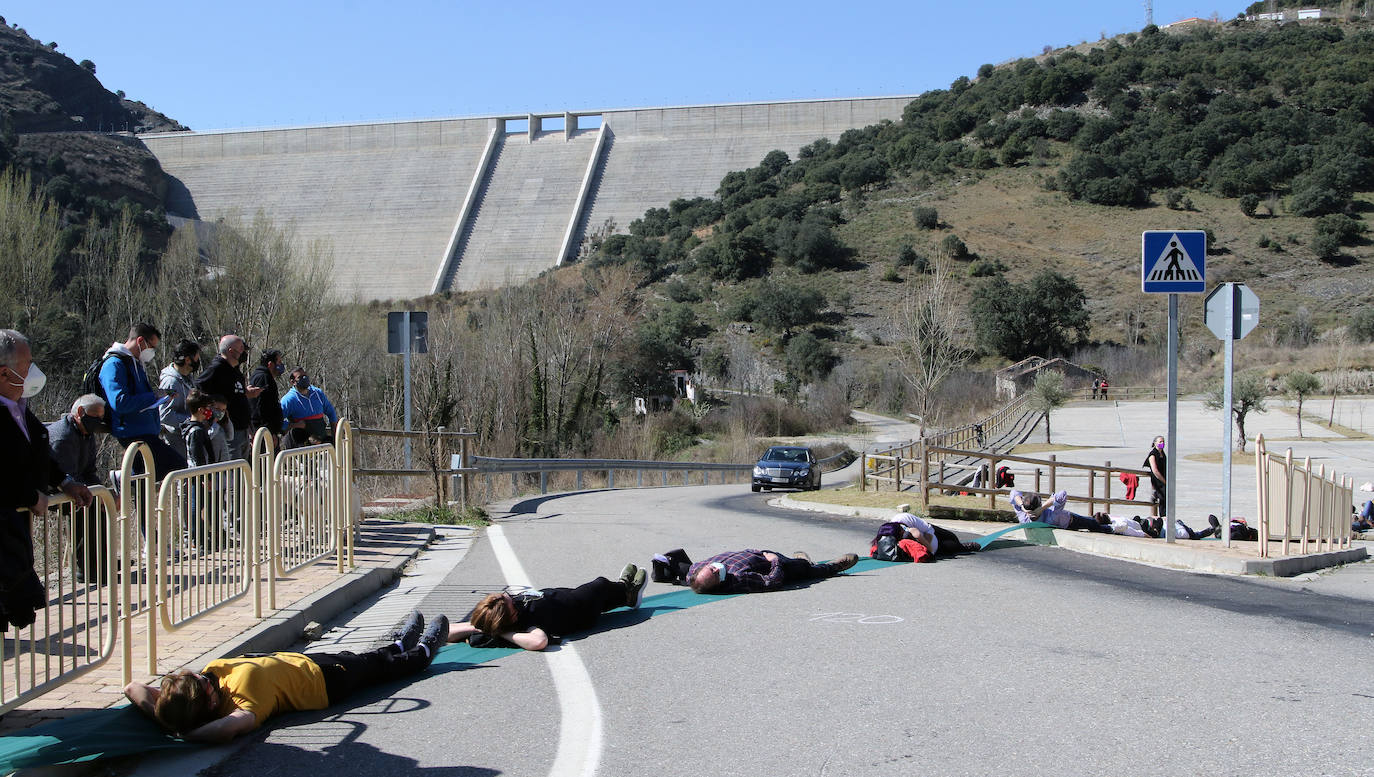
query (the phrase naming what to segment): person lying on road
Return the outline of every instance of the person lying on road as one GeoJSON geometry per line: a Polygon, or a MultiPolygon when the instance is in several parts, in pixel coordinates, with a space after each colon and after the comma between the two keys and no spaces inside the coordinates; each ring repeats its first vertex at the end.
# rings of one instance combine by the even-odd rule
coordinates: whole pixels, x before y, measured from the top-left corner
{"type": "Polygon", "coordinates": [[[486,596],[462,622],[455,623],[448,632],[448,642],[468,641],[473,647],[515,646],[532,651],[542,651],[551,642],[592,627],[602,613],[621,607],[639,608],[647,582],[647,572],[630,563],[615,582],[601,576],[576,588],[554,588],[534,589],[516,593],[496,593],[486,596]]]}
{"type": "Polygon", "coordinates": [[[393,635],[395,642],[365,653],[311,653],[283,652],[210,661],[202,672],[179,671],[165,677],[158,686],[133,681],[123,691],[138,709],[173,734],[186,740],[220,745],[257,728],[277,713],[321,709],[340,702],[363,688],[416,674],[428,668],[450,628],[446,617],[441,615],[425,630],[423,617],[415,611],[393,635]]]}
{"type": "Polygon", "coordinates": [[[776,589],[790,582],[810,580],[834,576],[854,566],[858,560],[857,554],[847,553],[829,562],[814,564],[805,553],[797,552],[791,558],[773,551],[747,549],[738,551],[722,553],[692,565],[687,576],[690,587],[697,593],[749,593],[776,589]]]}

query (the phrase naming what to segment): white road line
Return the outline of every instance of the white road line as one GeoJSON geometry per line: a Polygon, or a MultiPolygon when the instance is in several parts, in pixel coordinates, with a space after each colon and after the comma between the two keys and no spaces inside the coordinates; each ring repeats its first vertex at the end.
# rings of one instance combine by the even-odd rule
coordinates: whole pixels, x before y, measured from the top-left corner
{"type": "MultiPolygon", "coordinates": [[[[596,773],[602,749],[602,718],[600,706],[590,676],[573,646],[564,642],[557,651],[545,652],[559,701],[561,718],[558,749],[548,777],[590,777],[596,773]]],[[[506,581],[513,585],[534,587],[499,525],[494,523],[485,530],[506,581]]]]}

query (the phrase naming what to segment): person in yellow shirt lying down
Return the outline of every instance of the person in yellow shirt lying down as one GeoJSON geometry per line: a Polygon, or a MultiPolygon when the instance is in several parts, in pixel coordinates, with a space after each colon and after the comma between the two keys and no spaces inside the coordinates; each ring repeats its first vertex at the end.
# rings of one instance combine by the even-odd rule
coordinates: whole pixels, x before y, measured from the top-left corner
{"type": "Polygon", "coordinates": [[[402,626],[388,636],[395,641],[380,648],[360,654],[349,652],[308,654],[285,652],[212,660],[201,673],[183,670],[165,676],[158,686],[135,682],[125,687],[125,694],[139,710],[170,732],[188,741],[221,744],[256,729],[274,715],[294,711],[324,709],[367,687],[423,672],[447,638],[450,623],[442,614],[426,630],[421,613],[413,611],[402,626]]]}

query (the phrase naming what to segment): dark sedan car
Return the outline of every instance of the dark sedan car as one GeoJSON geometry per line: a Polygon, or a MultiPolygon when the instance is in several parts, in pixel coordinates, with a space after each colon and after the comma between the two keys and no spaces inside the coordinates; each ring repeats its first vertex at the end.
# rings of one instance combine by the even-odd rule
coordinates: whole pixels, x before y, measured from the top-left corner
{"type": "Polygon", "coordinates": [[[819,490],[821,482],[821,473],[814,454],[809,448],[794,446],[774,446],[769,448],[754,467],[751,485],[752,492],[779,487],[790,487],[805,490],[819,490]]]}

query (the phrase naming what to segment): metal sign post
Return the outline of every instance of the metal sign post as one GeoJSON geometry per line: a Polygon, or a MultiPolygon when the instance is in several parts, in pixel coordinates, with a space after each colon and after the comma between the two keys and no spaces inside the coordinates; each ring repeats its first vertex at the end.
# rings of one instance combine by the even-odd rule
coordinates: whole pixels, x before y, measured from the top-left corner
{"type": "MultiPolygon", "coordinates": [[[[411,353],[427,353],[427,312],[400,311],[388,313],[388,353],[399,353],[403,355],[403,375],[404,431],[411,432],[411,353]]],[[[412,469],[412,442],[409,436],[405,436],[403,445],[405,468],[412,469]]]]}
{"type": "Polygon", "coordinates": [[[1172,544],[1176,537],[1177,402],[1178,334],[1178,295],[1182,293],[1201,293],[1205,291],[1206,234],[1202,230],[1153,230],[1142,232],[1142,292],[1147,293],[1164,293],[1169,295],[1168,340],[1168,375],[1165,492],[1165,541],[1172,544]]]}
{"type": "Polygon", "coordinates": [[[1218,286],[1205,299],[1205,313],[1207,326],[1224,342],[1223,414],[1222,511],[1222,539],[1225,547],[1230,547],[1231,517],[1231,478],[1232,456],[1234,343],[1250,332],[1258,323],[1259,300],[1244,284],[1226,283],[1218,286]]]}
{"type": "MultiPolygon", "coordinates": [[[[411,432],[411,346],[409,334],[411,325],[411,312],[406,311],[402,313],[402,331],[407,334],[403,351],[403,382],[404,432],[411,432]]],[[[403,437],[404,465],[406,469],[412,469],[412,442],[409,436],[403,437]]]]}
{"type": "Polygon", "coordinates": [[[1166,542],[1173,543],[1176,539],[1176,515],[1177,419],[1178,316],[1178,294],[1170,292],[1168,307],[1167,355],[1168,361],[1165,490],[1166,542]]]}

